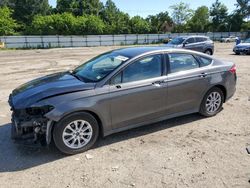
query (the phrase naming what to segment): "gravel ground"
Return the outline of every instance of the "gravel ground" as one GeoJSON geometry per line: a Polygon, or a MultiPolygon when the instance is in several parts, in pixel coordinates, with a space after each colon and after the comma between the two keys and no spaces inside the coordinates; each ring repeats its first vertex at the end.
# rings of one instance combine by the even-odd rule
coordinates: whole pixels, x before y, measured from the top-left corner
{"type": "Polygon", "coordinates": [[[115,47],[100,47],[65,49],[0,51],[0,171],[0,188],[17,187],[110,187],[192,187],[202,188],[209,187],[250,187],[250,156],[246,151],[246,147],[250,145],[250,56],[237,56],[232,53],[233,44],[224,44],[216,43],[215,57],[232,61],[236,63],[238,76],[237,91],[233,98],[224,105],[224,110],[215,117],[207,118],[194,114],[157,123],[113,135],[100,139],[94,148],[84,153],[72,156],[64,156],[54,147],[42,148],[38,146],[15,145],[10,138],[10,111],[7,102],[9,93],[20,84],[35,78],[55,72],[71,69],[80,63],[102,52],[109,50],[115,47]]]}

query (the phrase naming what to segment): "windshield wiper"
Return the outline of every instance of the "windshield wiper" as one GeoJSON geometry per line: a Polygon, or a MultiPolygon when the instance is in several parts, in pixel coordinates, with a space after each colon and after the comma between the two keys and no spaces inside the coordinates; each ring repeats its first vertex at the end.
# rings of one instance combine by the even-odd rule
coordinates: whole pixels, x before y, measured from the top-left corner
{"type": "Polygon", "coordinates": [[[85,81],[80,77],[80,76],[76,74],[77,73],[73,71],[69,71],[70,75],[74,76],[74,77],[83,82],[85,81]]]}
{"type": "Polygon", "coordinates": [[[95,82],[95,81],[84,77],[79,75],[74,71],[70,71],[70,74],[79,80],[86,83],[91,82],[95,82]]]}

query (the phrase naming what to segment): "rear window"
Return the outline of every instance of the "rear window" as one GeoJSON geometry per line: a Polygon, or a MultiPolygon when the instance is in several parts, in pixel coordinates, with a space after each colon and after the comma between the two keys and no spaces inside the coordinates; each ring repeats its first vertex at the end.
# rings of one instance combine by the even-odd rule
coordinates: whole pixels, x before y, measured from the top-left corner
{"type": "Polygon", "coordinates": [[[200,66],[202,67],[210,65],[212,63],[212,59],[203,57],[201,56],[198,57],[200,61],[200,66]]]}

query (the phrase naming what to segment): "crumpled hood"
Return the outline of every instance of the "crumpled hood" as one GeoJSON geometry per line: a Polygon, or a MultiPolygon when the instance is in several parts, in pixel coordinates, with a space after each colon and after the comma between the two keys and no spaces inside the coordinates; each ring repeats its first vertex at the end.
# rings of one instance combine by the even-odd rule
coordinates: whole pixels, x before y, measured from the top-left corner
{"type": "Polygon", "coordinates": [[[79,80],[73,76],[68,72],[61,72],[63,73],[58,73],[39,78],[31,81],[20,86],[14,90],[13,91],[10,97],[10,101],[9,101],[11,106],[16,109],[20,109],[28,107],[33,104],[46,98],[62,94],[92,89],[95,87],[95,83],[85,83],[79,80]]]}

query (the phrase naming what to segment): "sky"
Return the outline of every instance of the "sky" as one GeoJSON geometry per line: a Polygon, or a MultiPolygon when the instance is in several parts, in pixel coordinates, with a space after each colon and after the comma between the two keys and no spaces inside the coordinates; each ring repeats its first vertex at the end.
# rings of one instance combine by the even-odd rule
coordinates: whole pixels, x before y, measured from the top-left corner
{"type": "MultiPolygon", "coordinates": [[[[197,7],[205,5],[206,6],[211,7],[212,3],[216,2],[214,1],[216,0],[187,0],[189,1],[181,0],[175,0],[171,1],[165,0],[113,0],[118,8],[124,12],[128,13],[131,16],[139,15],[145,18],[149,15],[154,15],[158,13],[167,10],[170,14],[171,12],[172,11],[168,8],[172,5],[177,4],[181,2],[187,2],[190,6],[191,9],[196,9],[197,7]]],[[[229,10],[229,13],[233,11],[236,7],[235,6],[236,0],[219,0],[226,5],[229,10]]],[[[49,0],[49,2],[54,8],[56,5],[56,0],[49,0]]],[[[105,3],[107,1],[105,0],[100,0],[105,3]]]]}

